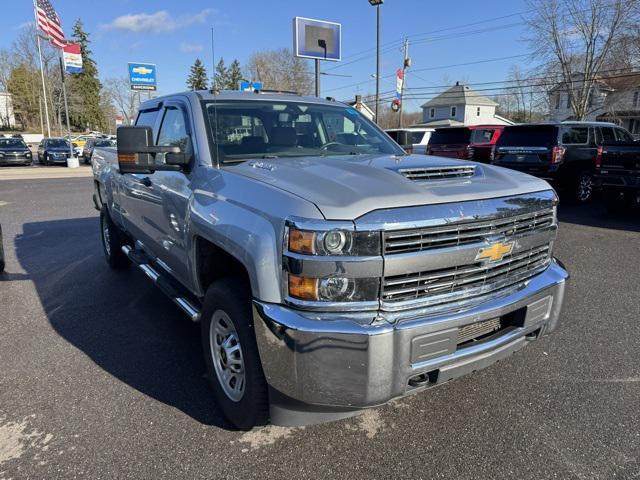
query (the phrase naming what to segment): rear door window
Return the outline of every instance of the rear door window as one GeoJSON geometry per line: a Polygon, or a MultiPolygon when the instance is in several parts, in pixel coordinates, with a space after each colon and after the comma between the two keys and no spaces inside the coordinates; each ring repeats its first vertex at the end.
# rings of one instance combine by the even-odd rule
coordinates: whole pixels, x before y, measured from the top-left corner
{"type": "Polygon", "coordinates": [[[420,144],[424,138],[425,132],[415,131],[414,132],[410,132],[411,140],[412,144],[420,144]]]}
{"type": "Polygon", "coordinates": [[[562,144],[566,145],[575,144],[587,144],[589,140],[589,127],[564,127],[562,130],[562,144]]]}
{"type": "Polygon", "coordinates": [[[606,144],[613,143],[617,141],[615,134],[614,129],[610,127],[601,127],[601,129],[602,143],[606,144]]]}

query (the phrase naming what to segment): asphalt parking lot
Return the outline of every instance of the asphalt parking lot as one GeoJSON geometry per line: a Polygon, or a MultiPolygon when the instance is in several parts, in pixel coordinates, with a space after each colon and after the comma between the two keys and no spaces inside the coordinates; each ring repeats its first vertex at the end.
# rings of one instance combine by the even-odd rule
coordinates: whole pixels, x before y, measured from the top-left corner
{"type": "Polygon", "coordinates": [[[600,205],[560,207],[561,228],[555,252],[572,274],[560,329],[499,364],[414,397],[404,399],[352,419],[304,428],[269,427],[249,432],[232,431],[217,412],[204,375],[205,367],[200,351],[199,332],[139,271],[112,272],[102,258],[97,215],[91,204],[91,178],[32,179],[0,181],[0,213],[7,259],[6,273],[0,275],[0,478],[329,478],[582,479],[640,478],[640,217],[637,213],[611,217],[600,205]]]}

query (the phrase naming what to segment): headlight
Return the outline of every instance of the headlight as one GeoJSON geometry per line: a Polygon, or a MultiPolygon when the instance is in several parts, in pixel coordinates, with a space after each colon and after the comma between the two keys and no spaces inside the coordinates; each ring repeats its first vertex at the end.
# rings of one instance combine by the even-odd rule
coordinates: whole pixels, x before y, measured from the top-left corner
{"type": "Polygon", "coordinates": [[[314,278],[304,277],[288,274],[288,293],[290,297],[302,300],[317,302],[359,302],[374,301],[378,299],[379,279],[375,278],[352,278],[340,277],[314,278]]]}
{"type": "Polygon", "coordinates": [[[30,153],[32,152],[26,152],[25,155],[27,158],[30,158],[32,154],[30,153]]]}
{"type": "Polygon", "coordinates": [[[307,255],[344,256],[373,256],[380,255],[381,242],[379,232],[358,232],[339,229],[334,229],[326,231],[317,231],[303,230],[292,226],[288,231],[288,237],[287,248],[290,252],[307,255]]]}

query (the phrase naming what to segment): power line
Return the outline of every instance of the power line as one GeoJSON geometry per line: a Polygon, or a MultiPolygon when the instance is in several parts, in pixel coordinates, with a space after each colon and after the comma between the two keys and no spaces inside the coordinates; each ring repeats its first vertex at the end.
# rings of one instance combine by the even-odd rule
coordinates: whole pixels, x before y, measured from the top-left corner
{"type": "MultiPolygon", "coordinates": [[[[411,69],[410,72],[413,75],[417,72],[437,70],[451,68],[460,66],[464,66],[480,64],[501,61],[529,56],[531,54],[520,54],[509,56],[480,60],[448,65],[443,65],[418,69],[411,69]]],[[[360,85],[371,82],[372,80],[363,81],[327,90],[328,91],[333,91],[340,90],[360,85]]],[[[396,73],[381,76],[381,78],[388,78],[394,76],[396,73]]],[[[429,82],[423,79],[424,82],[429,82]]]]}
{"type": "MultiPolygon", "coordinates": [[[[501,86],[481,89],[474,89],[474,92],[491,91],[498,91],[498,93],[488,94],[494,97],[512,95],[514,94],[510,91],[519,89],[524,92],[531,93],[536,93],[533,89],[548,86],[562,85],[562,81],[555,82],[547,82],[531,83],[523,85],[501,86]]],[[[406,93],[404,97],[416,100],[418,99],[429,100],[437,97],[442,98],[454,98],[459,97],[459,92],[453,92],[449,93],[445,92],[439,94],[435,92],[420,92],[416,93],[406,93]]],[[[603,76],[601,75],[593,81],[631,77],[635,77],[640,75],[640,70],[626,73],[603,76]]],[[[391,91],[381,92],[381,100],[385,101],[393,99],[395,92],[391,91]]],[[[613,69],[604,71],[603,73],[623,70],[624,69],[613,69]]],[[[579,80],[574,83],[583,83],[589,80],[579,80]]],[[[568,89],[564,88],[560,91],[568,91],[568,89]]],[[[487,83],[501,83],[499,82],[484,82],[487,83]]],[[[369,95],[363,99],[368,99],[369,95]]],[[[424,87],[427,88],[436,88],[434,87],[424,87]]],[[[504,81],[507,82],[514,82],[512,81],[504,81]]]]}

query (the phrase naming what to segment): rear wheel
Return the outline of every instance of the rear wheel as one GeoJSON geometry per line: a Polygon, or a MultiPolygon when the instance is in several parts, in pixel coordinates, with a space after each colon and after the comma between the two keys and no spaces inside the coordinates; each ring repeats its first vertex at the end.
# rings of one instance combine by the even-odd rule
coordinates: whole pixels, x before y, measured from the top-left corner
{"type": "Polygon", "coordinates": [[[104,255],[107,262],[112,269],[123,269],[129,266],[131,262],[122,250],[122,246],[127,245],[127,239],[123,232],[113,223],[106,205],[103,205],[100,214],[100,229],[104,255]]]}
{"type": "Polygon", "coordinates": [[[231,277],[214,282],[207,291],[202,312],[201,331],[203,350],[209,377],[212,382],[215,399],[225,417],[239,429],[248,430],[255,426],[267,424],[268,418],[268,399],[267,386],[262,369],[255,337],[252,320],[250,285],[240,277],[231,277]]]}
{"type": "Polygon", "coordinates": [[[575,200],[580,203],[584,203],[588,202],[592,199],[594,190],[594,182],[592,173],[587,171],[583,171],[578,174],[576,181],[574,197],[575,200]]]}

